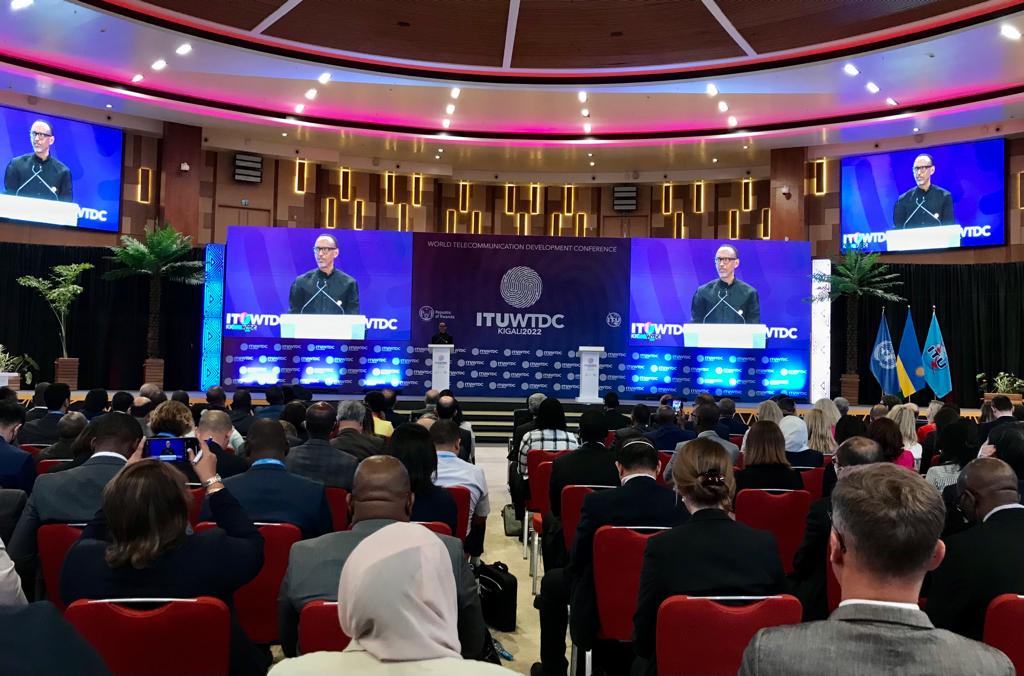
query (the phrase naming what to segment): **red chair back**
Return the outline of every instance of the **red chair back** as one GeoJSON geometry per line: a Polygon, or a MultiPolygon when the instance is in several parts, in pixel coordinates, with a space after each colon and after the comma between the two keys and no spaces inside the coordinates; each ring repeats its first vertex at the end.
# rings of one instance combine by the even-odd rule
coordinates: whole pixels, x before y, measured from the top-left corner
{"type": "MultiPolygon", "coordinates": [[[[264,560],[260,572],[248,583],[236,591],[233,600],[234,607],[239,623],[252,641],[261,644],[278,642],[277,598],[287,567],[291,546],[302,539],[300,528],[291,524],[273,523],[259,525],[259,530],[264,539],[264,560]]],[[[196,526],[197,533],[217,527],[215,523],[204,522],[196,526]]]]}
{"type": "Polygon", "coordinates": [[[668,465],[672,460],[674,453],[663,451],[658,451],[658,454],[660,465],[656,478],[657,483],[661,485],[666,485],[667,483],[664,477],[664,473],[668,465]]]}
{"type": "Polygon", "coordinates": [[[298,634],[298,647],[300,653],[305,654],[320,651],[329,651],[338,652],[342,651],[347,647],[351,640],[341,629],[338,616],[337,602],[318,600],[307,603],[300,612],[298,634]]]}
{"type": "Polygon", "coordinates": [[[810,505],[810,493],[805,490],[790,491],[776,494],[763,490],[744,489],[738,492],[736,499],[736,519],[753,528],[769,531],[775,536],[783,569],[788,573],[793,571],[793,559],[803,539],[807,515],[810,505]]]}
{"type": "Polygon", "coordinates": [[[810,498],[812,502],[822,499],[823,489],[823,482],[825,467],[821,467],[808,469],[801,472],[801,477],[804,485],[804,489],[810,494],[810,498]]]}
{"type": "Polygon", "coordinates": [[[135,676],[176,676],[223,675],[229,672],[230,614],[227,606],[217,598],[200,597],[195,599],[78,600],[70,605],[64,616],[98,652],[108,668],[115,674],[131,674],[135,676]],[[140,609],[129,607],[140,602],[148,604],[162,602],[158,608],[140,609]]]}
{"type": "Polygon", "coordinates": [[[1024,622],[1024,597],[1014,594],[1002,594],[993,599],[988,606],[984,623],[983,642],[1001,651],[1008,656],[1013,664],[1017,674],[1024,674],[1024,644],[1020,639],[1020,628],[1024,622]]]}
{"type": "Polygon", "coordinates": [[[743,442],[744,435],[739,435],[733,434],[729,436],[730,442],[739,447],[741,447],[743,442]]]}
{"type": "Polygon", "coordinates": [[[569,451],[555,451],[529,450],[527,454],[527,467],[530,496],[526,502],[526,509],[531,512],[545,513],[550,511],[550,503],[549,486],[551,469],[549,464],[546,476],[538,476],[538,472],[542,463],[550,463],[569,451]]]}
{"type": "Polygon", "coordinates": [[[82,527],[65,524],[48,524],[40,527],[37,533],[37,544],[41,569],[48,599],[63,613],[65,607],[60,596],[60,576],[63,563],[69,549],[79,538],[82,532],[82,527]]]}
{"type": "Polygon", "coordinates": [[[616,435],[614,430],[609,430],[605,438],[604,442],[606,447],[611,448],[615,441],[616,435]]]}
{"type": "Polygon", "coordinates": [[[734,469],[739,470],[744,469],[745,465],[745,453],[742,451],[740,451],[737,456],[737,458],[734,464],[734,469]]]}
{"type": "Polygon", "coordinates": [[[35,458],[47,447],[46,445],[32,444],[21,444],[19,447],[20,449],[29,453],[35,458]]]}
{"type": "Polygon", "coordinates": [[[190,487],[189,492],[191,497],[191,501],[189,507],[189,521],[193,528],[198,525],[202,506],[205,495],[205,487],[190,487]]]}
{"type": "Polygon", "coordinates": [[[348,490],[335,487],[328,487],[324,489],[332,518],[333,530],[335,532],[348,530],[349,526],[348,503],[347,505],[348,490]]]}
{"type": "Polygon", "coordinates": [[[594,580],[600,627],[600,637],[623,641],[632,641],[633,622],[637,601],[643,556],[648,539],[668,529],[657,529],[650,533],[641,533],[626,527],[601,526],[598,530],[593,541],[593,560],[594,580]]]}
{"type": "Polygon", "coordinates": [[[50,472],[67,463],[72,462],[70,459],[46,459],[38,462],[36,468],[37,474],[45,474],[50,472]]]}
{"type": "Polygon", "coordinates": [[[412,522],[423,526],[428,529],[436,533],[449,536],[452,535],[450,527],[446,523],[435,521],[428,522],[412,522]]]}
{"type": "Polygon", "coordinates": [[[744,651],[756,632],[763,628],[801,622],[802,606],[794,596],[783,595],[757,599],[749,605],[737,606],[726,606],[713,599],[682,596],[673,596],[663,602],[658,611],[656,630],[656,649],[657,669],[659,674],[687,675],[708,674],[736,674],[740,667],[744,651]]]}
{"type": "Polygon", "coordinates": [[[586,496],[594,491],[593,487],[580,485],[570,485],[563,488],[561,496],[561,517],[565,547],[567,552],[571,551],[580,517],[583,501],[586,496]]]}
{"type": "Polygon", "coordinates": [[[471,492],[466,486],[446,486],[445,488],[451,495],[455,502],[457,510],[456,527],[457,531],[454,535],[464,542],[468,533],[470,520],[471,492]]]}

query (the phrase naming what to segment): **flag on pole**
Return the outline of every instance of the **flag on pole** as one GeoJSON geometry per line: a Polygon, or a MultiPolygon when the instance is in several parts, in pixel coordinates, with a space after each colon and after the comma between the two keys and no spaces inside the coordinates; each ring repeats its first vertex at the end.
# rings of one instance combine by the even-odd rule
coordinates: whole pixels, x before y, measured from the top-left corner
{"type": "Polygon", "coordinates": [[[883,310],[879,328],[871,356],[870,369],[882,388],[883,394],[897,394],[900,390],[896,367],[897,359],[890,336],[886,318],[883,310]]]}
{"type": "Polygon", "coordinates": [[[944,397],[952,390],[951,377],[947,354],[938,321],[933,307],[933,314],[928,333],[925,340],[922,358],[925,380],[938,398],[944,397]]]}
{"type": "Polygon", "coordinates": [[[912,319],[910,308],[908,307],[906,320],[897,357],[896,368],[901,392],[904,397],[908,397],[915,392],[924,388],[926,384],[924,378],[924,369],[921,357],[921,351],[912,319]]]}

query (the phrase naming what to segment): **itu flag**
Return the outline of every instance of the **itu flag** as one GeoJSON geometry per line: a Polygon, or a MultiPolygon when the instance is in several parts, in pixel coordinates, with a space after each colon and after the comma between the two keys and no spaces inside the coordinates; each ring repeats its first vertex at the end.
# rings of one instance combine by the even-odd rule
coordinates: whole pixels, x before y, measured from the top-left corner
{"type": "Polygon", "coordinates": [[[926,384],[924,377],[924,369],[921,357],[921,350],[913,323],[909,306],[898,352],[896,366],[900,389],[903,396],[908,397],[915,392],[924,388],[926,384]]]}
{"type": "Polygon", "coordinates": [[[871,354],[870,369],[882,388],[883,394],[898,394],[900,389],[896,366],[897,362],[897,357],[891,340],[886,318],[883,311],[875,343],[871,354]]]}
{"type": "Polygon", "coordinates": [[[931,323],[925,340],[922,358],[924,373],[924,379],[933,391],[937,398],[945,397],[952,389],[950,369],[947,355],[937,317],[933,311],[931,323]]]}

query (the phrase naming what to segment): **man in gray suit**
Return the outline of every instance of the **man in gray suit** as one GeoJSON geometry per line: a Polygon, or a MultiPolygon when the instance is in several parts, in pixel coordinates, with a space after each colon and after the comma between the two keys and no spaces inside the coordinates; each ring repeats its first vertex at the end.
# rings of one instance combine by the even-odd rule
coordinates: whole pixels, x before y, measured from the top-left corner
{"type": "Polygon", "coordinates": [[[90,521],[101,506],[102,492],[109,480],[118,473],[132,454],[141,447],[144,439],[141,426],[133,417],[126,415],[106,415],[96,420],[95,436],[91,443],[93,453],[89,460],[77,467],[60,472],[40,475],[37,480],[12,536],[8,550],[24,581],[34,577],[37,549],[36,537],[39,527],[48,523],[84,523],[90,521]]]}
{"type": "Polygon", "coordinates": [[[762,674],[863,676],[890,673],[902,676],[963,673],[1012,676],[1015,672],[1010,660],[998,650],[934,627],[917,603],[924,575],[942,562],[946,548],[940,538],[946,512],[940,494],[918,475],[890,463],[877,463],[849,469],[832,493],[833,524],[829,545],[829,559],[842,590],[842,602],[827,620],[760,630],[746,648],[739,676],[762,674]]]}
{"type": "MultiPolygon", "coordinates": [[[[278,613],[281,643],[286,656],[296,656],[298,619],[303,605],[314,600],[336,600],[340,573],[349,555],[362,540],[391,523],[409,521],[414,497],[411,492],[408,474],[403,464],[393,456],[370,456],[359,465],[349,498],[352,526],[351,530],[331,533],[314,539],[300,541],[292,546],[287,570],[281,585],[278,601],[278,613]]],[[[469,564],[465,559],[461,542],[458,538],[438,535],[448,549],[458,592],[458,631],[463,657],[474,658],[482,656],[486,632],[476,582],[469,564]]]]}
{"type": "Polygon", "coordinates": [[[285,460],[287,470],[293,474],[321,482],[327,487],[351,489],[354,474],[358,463],[355,457],[332,446],[329,440],[335,425],[335,410],[325,402],[319,402],[307,408],[305,423],[308,439],[305,443],[290,449],[285,460]]]}

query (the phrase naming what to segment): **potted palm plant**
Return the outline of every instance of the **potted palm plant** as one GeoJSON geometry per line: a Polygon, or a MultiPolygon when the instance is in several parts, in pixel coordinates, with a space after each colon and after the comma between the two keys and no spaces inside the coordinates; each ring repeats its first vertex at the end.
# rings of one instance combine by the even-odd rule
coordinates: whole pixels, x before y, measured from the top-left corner
{"type": "Polygon", "coordinates": [[[67,345],[67,319],[70,306],[84,289],[78,282],[79,276],[94,267],[91,263],[80,263],[53,266],[49,279],[31,276],[23,276],[16,279],[20,285],[36,290],[48,304],[57,320],[62,352],[62,356],[55,361],[55,382],[67,383],[72,390],[78,387],[78,372],[79,362],[78,358],[69,357],[67,345]]]}
{"type": "Polygon", "coordinates": [[[840,258],[834,262],[831,274],[816,273],[812,276],[815,282],[829,284],[828,289],[813,299],[834,301],[841,297],[846,299],[846,333],[845,372],[841,376],[841,395],[853,404],[859,401],[859,375],[857,371],[857,360],[859,349],[857,329],[858,325],[861,299],[869,297],[891,302],[904,302],[903,298],[892,291],[902,284],[898,275],[890,272],[888,266],[878,261],[880,253],[869,253],[863,248],[848,248],[840,258]]]}
{"type": "Polygon", "coordinates": [[[111,247],[112,256],[107,257],[115,266],[103,276],[108,280],[116,280],[139,276],[149,277],[149,302],[147,336],[147,358],[144,363],[144,381],[163,385],[164,362],[161,357],[160,342],[161,287],[163,280],[193,285],[203,284],[205,277],[203,262],[185,260],[192,248],[192,238],[173,229],[169,223],[164,225],[146,229],[142,241],[127,235],[121,237],[121,246],[111,247]]]}

